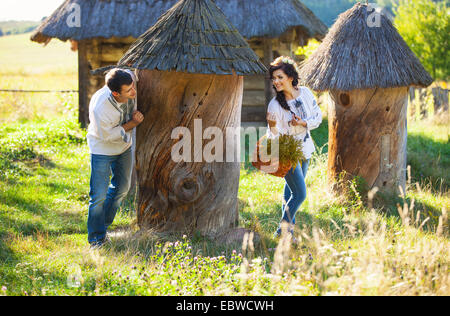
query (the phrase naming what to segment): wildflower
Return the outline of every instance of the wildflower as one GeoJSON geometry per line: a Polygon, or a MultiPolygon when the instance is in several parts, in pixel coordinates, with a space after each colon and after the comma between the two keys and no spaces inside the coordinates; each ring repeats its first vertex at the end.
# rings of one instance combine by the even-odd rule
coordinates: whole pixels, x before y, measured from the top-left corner
{"type": "Polygon", "coordinates": [[[283,63],[287,63],[293,65],[294,63],[294,62],[291,58],[287,57],[283,58],[282,61],[283,63]]]}

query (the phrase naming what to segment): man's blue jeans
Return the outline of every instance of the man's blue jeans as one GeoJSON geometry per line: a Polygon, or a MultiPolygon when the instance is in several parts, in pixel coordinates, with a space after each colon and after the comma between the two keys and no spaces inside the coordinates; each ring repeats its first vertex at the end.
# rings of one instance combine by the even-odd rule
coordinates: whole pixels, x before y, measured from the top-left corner
{"type": "Polygon", "coordinates": [[[282,219],[279,227],[276,233],[279,236],[281,233],[281,226],[284,222],[289,224],[289,231],[293,234],[293,227],[295,224],[295,215],[297,211],[306,198],[306,186],[305,179],[309,164],[310,159],[305,160],[307,161],[303,161],[301,167],[299,162],[295,169],[291,168],[286,175],[285,178],[286,183],[284,189],[284,202],[282,206],[282,219]]]}
{"type": "Polygon", "coordinates": [[[121,203],[126,196],[129,190],[131,182],[132,160],[132,154],[131,147],[123,153],[115,156],[97,155],[91,153],[91,167],[90,190],[89,212],[87,224],[88,232],[88,239],[89,243],[96,243],[101,242],[105,239],[107,229],[112,223],[119,208],[121,203]],[[112,174],[111,182],[109,179],[112,174]]]}

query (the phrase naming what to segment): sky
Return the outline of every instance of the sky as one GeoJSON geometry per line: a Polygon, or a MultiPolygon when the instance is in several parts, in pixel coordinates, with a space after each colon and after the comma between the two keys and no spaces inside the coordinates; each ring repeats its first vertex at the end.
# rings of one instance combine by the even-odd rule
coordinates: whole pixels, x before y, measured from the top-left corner
{"type": "Polygon", "coordinates": [[[0,0],[0,21],[13,20],[23,20],[40,21],[44,16],[48,16],[64,2],[64,0],[0,0]]]}

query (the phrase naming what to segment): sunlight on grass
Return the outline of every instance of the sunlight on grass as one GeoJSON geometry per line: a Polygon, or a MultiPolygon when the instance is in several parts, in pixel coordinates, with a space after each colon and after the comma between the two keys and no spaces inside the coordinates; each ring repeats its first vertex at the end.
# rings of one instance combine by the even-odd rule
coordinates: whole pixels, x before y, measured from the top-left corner
{"type": "MultiPolygon", "coordinates": [[[[0,72],[2,80],[0,84],[0,89],[17,90],[78,90],[77,53],[71,51],[69,43],[65,43],[57,40],[51,41],[46,48],[29,40],[30,34],[0,37],[0,72]]],[[[51,93],[17,93],[0,91],[0,121],[13,121],[37,119],[42,119],[68,113],[69,107],[78,102],[78,93],[61,94],[51,93]]]]}

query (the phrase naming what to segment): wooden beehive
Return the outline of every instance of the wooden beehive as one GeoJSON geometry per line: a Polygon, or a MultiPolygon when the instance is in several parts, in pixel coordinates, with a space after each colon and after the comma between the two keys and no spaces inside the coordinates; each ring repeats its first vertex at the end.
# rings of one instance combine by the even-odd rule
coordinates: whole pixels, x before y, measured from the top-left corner
{"type": "MultiPolygon", "coordinates": [[[[237,196],[239,183],[240,165],[238,159],[229,163],[224,156],[220,161],[207,162],[202,156],[204,146],[208,143],[202,137],[209,127],[217,128],[226,136],[226,128],[239,128],[241,123],[241,111],[243,88],[243,76],[266,73],[266,69],[244,39],[211,0],[184,0],[179,2],[159,19],[157,23],[138,39],[120,61],[119,65],[137,69],[138,79],[138,108],[145,116],[145,120],[137,129],[136,163],[138,176],[139,194],[138,222],[140,226],[167,231],[196,231],[208,235],[216,235],[234,226],[238,218],[238,203],[237,196]],[[176,162],[171,155],[172,147],[180,140],[176,137],[172,140],[172,133],[177,126],[187,128],[192,136],[192,161],[176,162]],[[202,129],[196,131],[196,120],[201,120],[202,129]]],[[[228,149],[236,149],[239,142],[235,139],[230,142],[222,142],[222,149],[225,154],[228,149]]]]}
{"type": "Polygon", "coordinates": [[[407,45],[388,18],[379,12],[373,11],[365,4],[358,3],[349,10],[341,14],[319,47],[303,65],[299,74],[302,82],[317,91],[328,91],[330,96],[329,113],[329,144],[328,177],[330,185],[334,186],[341,177],[346,180],[359,176],[365,180],[369,188],[377,187],[388,192],[396,192],[400,186],[405,189],[406,170],[407,120],[407,106],[408,86],[429,86],[433,80],[407,45]],[[369,23],[375,14],[381,14],[375,20],[380,24],[369,23]]]}

